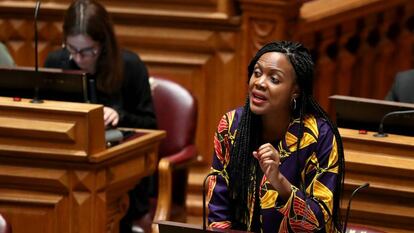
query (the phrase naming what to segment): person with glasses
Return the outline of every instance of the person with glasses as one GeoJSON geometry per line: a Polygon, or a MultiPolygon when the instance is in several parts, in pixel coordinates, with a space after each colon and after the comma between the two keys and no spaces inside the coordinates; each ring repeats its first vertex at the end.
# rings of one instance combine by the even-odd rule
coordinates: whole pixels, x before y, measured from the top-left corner
{"type": "MultiPolygon", "coordinates": [[[[153,107],[147,69],[137,54],[127,50],[120,50],[115,35],[112,21],[104,6],[94,0],[76,0],[71,3],[65,14],[63,25],[63,42],[62,49],[49,53],[45,62],[45,66],[51,68],[58,68],[67,70],[76,69],[86,72],[89,79],[95,79],[97,94],[97,103],[104,105],[104,122],[107,127],[113,127],[118,126],[136,128],[145,128],[152,129],[156,128],[156,119],[153,107]]],[[[148,219],[149,203],[149,198],[152,182],[151,178],[144,178],[130,193],[130,207],[127,214],[121,222],[121,232],[131,232],[132,220],[144,217],[148,219]]],[[[150,225],[143,228],[149,229],[150,225]]]]}

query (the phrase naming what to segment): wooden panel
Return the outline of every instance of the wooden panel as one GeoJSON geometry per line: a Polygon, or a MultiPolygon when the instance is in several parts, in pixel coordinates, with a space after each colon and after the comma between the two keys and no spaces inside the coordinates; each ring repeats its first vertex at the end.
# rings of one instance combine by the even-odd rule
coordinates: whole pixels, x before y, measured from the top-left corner
{"type": "Polygon", "coordinates": [[[155,170],[159,144],[165,135],[165,131],[153,130],[137,130],[137,134],[126,141],[108,149],[105,148],[102,105],[48,101],[38,104],[30,103],[28,99],[14,101],[10,98],[0,97],[0,126],[9,131],[8,135],[0,134],[0,211],[10,221],[14,233],[37,232],[99,233],[119,231],[119,221],[126,212],[128,205],[128,191],[134,187],[142,177],[152,174],[155,170]],[[69,142],[65,136],[68,130],[74,131],[69,142]]]}
{"type": "Polygon", "coordinates": [[[316,65],[316,79],[323,79],[323,89],[318,83],[315,87],[315,93],[325,110],[330,111],[327,98],[331,94],[342,94],[370,98],[383,99],[390,88],[396,73],[403,70],[409,69],[414,66],[413,60],[412,43],[414,35],[412,30],[414,13],[412,1],[402,0],[391,1],[373,0],[363,0],[337,1],[318,0],[305,3],[300,12],[300,22],[293,38],[306,42],[309,38],[318,37],[317,43],[305,43],[313,52],[316,65]],[[344,65],[349,66],[345,71],[344,65]],[[328,32],[331,36],[325,37],[328,32]],[[352,83],[352,88],[348,87],[352,83]]]}
{"type": "Polygon", "coordinates": [[[414,221],[414,182],[411,175],[414,174],[414,137],[409,137],[390,134],[387,138],[374,137],[372,131],[365,134],[359,134],[357,130],[345,129],[341,129],[340,132],[342,136],[345,150],[346,170],[344,199],[343,206],[348,203],[349,196],[353,189],[366,182],[370,182],[370,188],[363,191],[354,198],[349,221],[368,225],[372,225],[379,229],[385,230],[388,232],[395,232],[414,231],[411,223],[414,221]]]}
{"type": "Polygon", "coordinates": [[[24,233],[30,231],[50,233],[55,232],[118,232],[120,219],[126,212],[128,205],[128,197],[127,192],[136,185],[140,178],[153,173],[156,165],[159,143],[166,133],[162,131],[149,130],[140,132],[144,135],[99,153],[89,156],[97,158],[90,161],[74,161],[70,162],[61,158],[51,159],[36,155],[32,157],[13,155],[13,157],[0,155],[0,211],[12,223],[14,233],[24,233]]]}
{"type": "Polygon", "coordinates": [[[40,120],[30,119],[22,119],[7,117],[0,117],[0,135],[5,136],[9,136],[24,135],[28,137],[40,139],[39,138],[45,139],[50,138],[54,138],[65,141],[72,142],[74,141],[74,134],[75,122],[57,122],[40,120]],[[48,131],[46,126],[52,127],[48,131]],[[13,125],[9,124],[13,121],[13,125]]]}
{"type": "Polygon", "coordinates": [[[25,186],[27,185],[31,187],[31,190],[42,191],[52,191],[58,193],[66,193],[70,186],[69,181],[69,176],[65,170],[55,169],[49,169],[38,167],[28,167],[5,165],[0,165],[0,183],[5,186],[11,187],[12,186],[25,186]],[[30,175],[28,178],[28,173],[30,175]]]}
{"type": "Polygon", "coordinates": [[[23,99],[20,101],[13,101],[12,98],[0,97],[0,105],[2,116],[0,119],[0,123],[3,133],[0,134],[0,153],[7,154],[11,151],[22,154],[30,154],[37,153],[50,156],[60,156],[65,157],[69,150],[72,154],[79,159],[85,159],[89,153],[96,153],[105,149],[103,115],[102,105],[59,102],[60,101],[46,101],[41,104],[31,104],[29,99],[23,99]]]}
{"type": "Polygon", "coordinates": [[[339,0],[314,0],[304,4],[300,11],[300,16],[303,21],[298,28],[301,34],[305,34],[308,32],[313,32],[340,24],[354,18],[362,18],[385,9],[390,9],[395,6],[407,4],[410,0],[395,0],[391,1],[377,0],[349,0],[345,1],[339,0]]]}
{"type": "Polygon", "coordinates": [[[62,195],[58,195],[25,191],[18,193],[12,190],[0,189],[0,212],[5,213],[12,226],[13,232],[38,232],[51,233],[58,232],[67,233],[71,232],[69,227],[58,227],[61,226],[69,226],[68,202],[64,199],[62,195]],[[57,213],[65,217],[59,218],[53,218],[57,213]]]}
{"type": "Polygon", "coordinates": [[[265,44],[275,40],[287,39],[293,36],[293,34],[299,14],[299,10],[302,3],[297,1],[281,0],[267,1],[269,0],[240,0],[240,8],[242,9],[243,25],[243,33],[242,38],[244,42],[242,51],[243,59],[241,65],[243,71],[242,76],[247,76],[247,67],[251,59],[255,54],[257,50],[261,48],[265,44]]]}

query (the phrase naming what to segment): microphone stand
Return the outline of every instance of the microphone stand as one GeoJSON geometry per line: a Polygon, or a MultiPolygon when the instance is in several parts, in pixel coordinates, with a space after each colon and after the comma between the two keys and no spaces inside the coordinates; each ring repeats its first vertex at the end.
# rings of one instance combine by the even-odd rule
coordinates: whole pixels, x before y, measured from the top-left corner
{"type": "Polygon", "coordinates": [[[361,185],[354,190],[351,195],[348,203],[345,219],[345,222],[343,228],[343,233],[346,233],[347,226],[349,215],[351,204],[351,202],[354,196],[362,189],[367,188],[369,187],[369,183],[364,183],[366,184],[361,185]]]}
{"type": "Polygon", "coordinates": [[[34,23],[34,37],[35,43],[34,42],[35,53],[35,73],[36,71],[35,89],[34,98],[29,102],[34,103],[42,103],[44,102],[40,99],[39,98],[39,85],[41,77],[39,76],[38,69],[38,35],[37,24],[38,14],[41,3],[42,2],[38,1],[37,0],[35,8],[34,23]]]}
{"type": "Polygon", "coordinates": [[[216,176],[220,174],[220,172],[211,172],[204,178],[203,185],[203,191],[202,195],[203,199],[203,231],[206,231],[206,203],[205,205],[206,199],[206,193],[205,186],[207,179],[211,176],[216,176]]]}
{"type": "Polygon", "coordinates": [[[38,14],[41,3],[42,2],[38,1],[37,0],[35,8],[34,23],[34,33],[35,45],[34,43],[35,51],[35,71],[38,72],[38,55],[37,57],[38,51],[38,35],[37,24],[38,14]]]}
{"type": "Polygon", "coordinates": [[[384,132],[383,127],[383,123],[387,117],[395,115],[412,114],[414,113],[414,110],[406,110],[402,111],[396,111],[390,112],[386,114],[385,114],[381,120],[378,131],[377,133],[372,136],[379,137],[385,137],[389,136],[385,133],[384,132]]]}

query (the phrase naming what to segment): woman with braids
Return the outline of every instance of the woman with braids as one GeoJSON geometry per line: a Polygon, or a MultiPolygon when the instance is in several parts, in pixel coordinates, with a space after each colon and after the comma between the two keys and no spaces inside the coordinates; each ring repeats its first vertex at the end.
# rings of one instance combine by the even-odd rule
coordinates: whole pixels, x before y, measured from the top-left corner
{"type": "Polygon", "coordinates": [[[341,139],[337,129],[332,123],[312,95],[313,63],[307,49],[297,42],[280,41],[267,44],[259,50],[248,66],[249,82],[248,96],[245,106],[226,113],[221,120],[214,138],[215,151],[212,166],[213,171],[219,172],[218,176],[209,179],[209,226],[219,228],[228,228],[258,232],[340,232],[341,227],[339,203],[344,174],[344,159],[341,139]]]}
{"type": "MultiPolygon", "coordinates": [[[[46,59],[45,66],[53,68],[83,70],[89,79],[95,80],[97,90],[96,103],[104,105],[103,112],[105,127],[114,127],[118,126],[136,128],[156,128],[156,121],[148,78],[148,73],[145,65],[136,54],[130,51],[120,49],[116,39],[111,18],[104,6],[94,0],[76,0],[71,3],[65,14],[63,25],[63,48],[50,53],[46,59]]],[[[137,220],[146,231],[150,230],[149,200],[151,181],[151,177],[145,177],[134,189],[129,192],[130,204],[127,214],[121,221],[121,233],[131,232],[133,220],[137,220]]]]}

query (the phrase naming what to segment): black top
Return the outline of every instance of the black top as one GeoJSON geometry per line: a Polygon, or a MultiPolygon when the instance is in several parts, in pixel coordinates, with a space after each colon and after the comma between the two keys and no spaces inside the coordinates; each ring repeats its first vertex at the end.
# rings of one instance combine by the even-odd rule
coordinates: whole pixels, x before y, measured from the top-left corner
{"type": "MultiPolygon", "coordinates": [[[[156,128],[156,121],[148,78],[148,73],[145,65],[136,54],[130,51],[124,50],[122,52],[122,59],[124,63],[124,71],[123,69],[124,78],[122,88],[120,92],[115,94],[109,95],[97,90],[97,103],[115,109],[119,115],[119,121],[118,126],[122,127],[143,128],[156,128]]],[[[67,70],[79,70],[79,68],[73,60],[69,60],[69,53],[65,50],[61,49],[50,53],[49,53],[45,62],[45,67],[52,68],[57,68],[67,70]]],[[[94,75],[88,75],[88,78],[94,78],[94,75]]]]}
{"type": "Polygon", "coordinates": [[[385,99],[393,101],[410,103],[414,103],[414,70],[406,70],[408,71],[399,72],[396,76],[392,87],[389,91],[385,99]]]}

